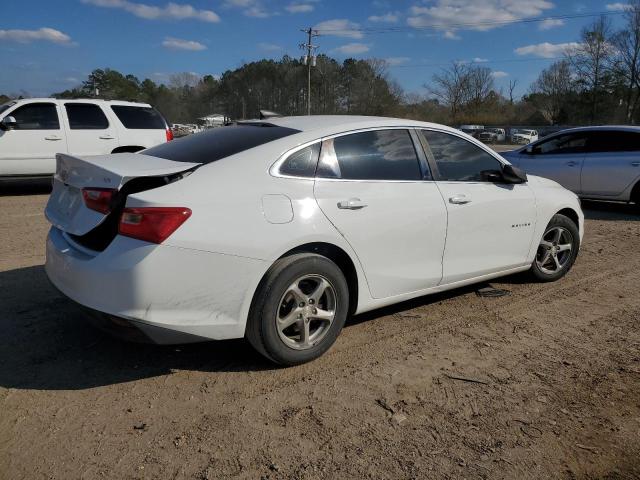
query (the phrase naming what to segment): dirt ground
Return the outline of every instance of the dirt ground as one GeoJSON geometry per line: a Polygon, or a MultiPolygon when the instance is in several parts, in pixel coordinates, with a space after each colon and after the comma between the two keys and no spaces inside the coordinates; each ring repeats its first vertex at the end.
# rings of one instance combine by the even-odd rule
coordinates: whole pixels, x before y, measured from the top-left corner
{"type": "Polygon", "coordinates": [[[241,340],[175,347],[128,344],[112,339],[86,325],[82,315],[48,284],[43,270],[43,249],[47,227],[42,211],[48,196],[46,187],[21,185],[1,187],[0,205],[0,479],[186,478],[307,479],[412,478],[465,479],[640,479],[640,218],[626,206],[585,202],[586,234],[579,260],[566,278],[554,284],[532,284],[523,276],[508,277],[492,284],[512,292],[503,298],[482,298],[471,288],[420,299],[351,319],[333,348],[317,361],[295,368],[274,368],[241,340]]]}

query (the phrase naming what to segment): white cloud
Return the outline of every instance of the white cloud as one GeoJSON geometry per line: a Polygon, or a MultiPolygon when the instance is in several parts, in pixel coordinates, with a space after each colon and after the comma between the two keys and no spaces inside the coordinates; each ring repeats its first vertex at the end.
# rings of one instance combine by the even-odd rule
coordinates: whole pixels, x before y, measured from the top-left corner
{"type": "Polygon", "coordinates": [[[363,33],[358,30],[359,24],[350,21],[346,19],[332,19],[320,23],[315,26],[314,29],[320,31],[321,34],[342,37],[358,39],[363,38],[363,33]]]}
{"type": "Polygon", "coordinates": [[[543,58],[552,58],[561,56],[567,52],[580,46],[580,44],[576,42],[554,44],[548,42],[520,47],[515,49],[514,52],[519,55],[531,55],[543,58]]]}
{"type": "Polygon", "coordinates": [[[223,6],[226,8],[234,8],[243,9],[243,15],[256,18],[267,18],[277,14],[277,12],[267,10],[263,5],[261,0],[225,0],[223,6]]]}
{"type": "Polygon", "coordinates": [[[30,43],[34,41],[45,41],[65,45],[72,45],[71,37],[58,30],[44,27],[37,30],[22,30],[18,29],[6,30],[0,30],[0,40],[12,41],[20,43],[30,43]]]}
{"type": "Polygon", "coordinates": [[[368,45],[360,43],[350,43],[333,49],[333,52],[345,55],[355,55],[365,53],[371,49],[368,45]]]}
{"type": "Polygon", "coordinates": [[[444,34],[444,38],[451,40],[459,40],[462,38],[456,34],[455,31],[450,30],[446,30],[444,34]]]}
{"type": "Polygon", "coordinates": [[[192,19],[213,23],[219,22],[220,18],[216,13],[210,10],[199,10],[188,4],[178,4],[171,2],[162,7],[133,2],[126,0],[80,0],[84,3],[107,8],[116,8],[124,10],[138,17],[150,20],[165,19],[181,20],[192,19]]]}
{"type": "Polygon", "coordinates": [[[258,42],[258,48],[263,51],[268,52],[278,52],[283,50],[283,47],[279,45],[271,43],[264,42],[260,42],[259,44],[258,42]]]}
{"type": "Polygon", "coordinates": [[[479,57],[474,57],[472,61],[474,63],[484,63],[489,61],[488,59],[479,57]]]}
{"type": "Polygon", "coordinates": [[[199,42],[195,41],[186,40],[172,37],[166,37],[162,44],[165,48],[173,50],[201,51],[208,49],[205,45],[199,42]]]}
{"type": "Polygon", "coordinates": [[[434,27],[446,33],[444,38],[457,39],[456,30],[468,30],[485,31],[500,27],[500,22],[508,22],[537,17],[545,11],[555,6],[550,0],[485,0],[481,2],[474,0],[435,0],[429,5],[416,4],[409,9],[410,15],[407,20],[408,25],[417,28],[434,27]]]}
{"type": "Polygon", "coordinates": [[[394,23],[398,22],[399,18],[398,13],[391,12],[381,15],[373,15],[368,17],[369,22],[384,23],[394,23]]]}
{"type": "Polygon", "coordinates": [[[307,13],[313,11],[315,7],[312,5],[308,3],[291,3],[285,7],[286,10],[291,13],[307,13]]]}
{"type": "Polygon", "coordinates": [[[495,79],[502,78],[509,76],[509,73],[502,71],[493,71],[491,74],[495,79]]]}
{"type": "Polygon", "coordinates": [[[539,30],[547,30],[565,25],[565,24],[564,20],[560,19],[554,19],[548,18],[550,19],[546,19],[539,24],[539,30]]]}
{"type": "Polygon", "coordinates": [[[395,66],[402,65],[407,63],[412,59],[409,57],[389,57],[384,59],[386,63],[390,66],[395,66]]]}
{"type": "Polygon", "coordinates": [[[626,3],[617,2],[615,3],[606,5],[606,9],[610,11],[623,11],[631,9],[631,5],[626,3]]]}

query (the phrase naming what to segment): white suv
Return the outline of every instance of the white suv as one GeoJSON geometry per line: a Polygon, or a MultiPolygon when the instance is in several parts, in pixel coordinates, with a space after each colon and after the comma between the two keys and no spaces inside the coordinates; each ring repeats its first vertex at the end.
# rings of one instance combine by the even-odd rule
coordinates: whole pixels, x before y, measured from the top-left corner
{"type": "Polygon", "coordinates": [[[134,152],[172,140],[173,135],[162,115],[147,104],[130,102],[89,99],[68,100],[64,99],[38,98],[11,101],[0,106],[0,177],[32,177],[52,175],[55,171],[55,153],[67,153],[77,155],[96,155],[126,152],[134,152]]]}

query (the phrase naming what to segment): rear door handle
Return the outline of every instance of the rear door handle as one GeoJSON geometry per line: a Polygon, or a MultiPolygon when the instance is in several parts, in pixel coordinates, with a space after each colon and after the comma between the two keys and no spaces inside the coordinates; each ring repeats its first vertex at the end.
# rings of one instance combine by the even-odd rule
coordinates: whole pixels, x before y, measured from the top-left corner
{"type": "Polygon", "coordinates": [[[464,195],[456,195],[449,198],[449,202],[452,204],[459,204],[461,205],[470,203],[472,200],[464,195]]]}
{"type": "Polygon", "coordinates": [[[578,162],[572,161],[570,161],[565,164],[568,166],[573,167],[578,165],[578,162]]]}
{"type": "Polygon", "coordinates": [[[103,135],[99,137],[100,139],[109,140],[114,139],[115,137],[108,135],[103,135]]]}
{"type": "Polygon", "coordinates": [[[635,167],[636,167],[640,166],[640,162],[636,161],[634,162],[632,162],[631,165],[635,167]]]}
{"type": "Polygon", "coordinates": [[[338,202],[336,206],[340,209],[353,210],[358,210],[363,208],[367,206],[367,204],[363,202],[358,198],[350,198],[350,199],[338,202]]]}
{"type": "Polygon", "coordinates": [[[45,140],[52,141],[57,141],[62,140],[62,137],[55,135],[45,136],[45,140]]]}

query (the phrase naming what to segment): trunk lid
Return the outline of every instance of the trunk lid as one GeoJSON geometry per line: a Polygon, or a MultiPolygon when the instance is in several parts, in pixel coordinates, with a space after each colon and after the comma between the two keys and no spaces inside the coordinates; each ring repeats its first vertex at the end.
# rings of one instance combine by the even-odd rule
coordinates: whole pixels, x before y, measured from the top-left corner
{"type": "Polygon", "coordinates": [[[108,216],[118,212],[113,211],[109,214],[104,214],[88,208],[84,203],[82,188],[105,188],[117,190],[120,195],[120,202],[123,207],[126,196],[126,185],[134,179],[149,179],[146,185],[148,190],[170,182],[161,180],[191,170],[201,164],[195,163],[178,162],[136,153],[120,153],[108,155],[86,157],[82,158],[66,154],[56,154],[57,164],[53,182],[53,189],[45,210],[45,214],[50,223],[63,231],[76,236],[84,235],[101,224],[108,216]],[[158,179],[157,183],[151,180],[158,179]]]}

